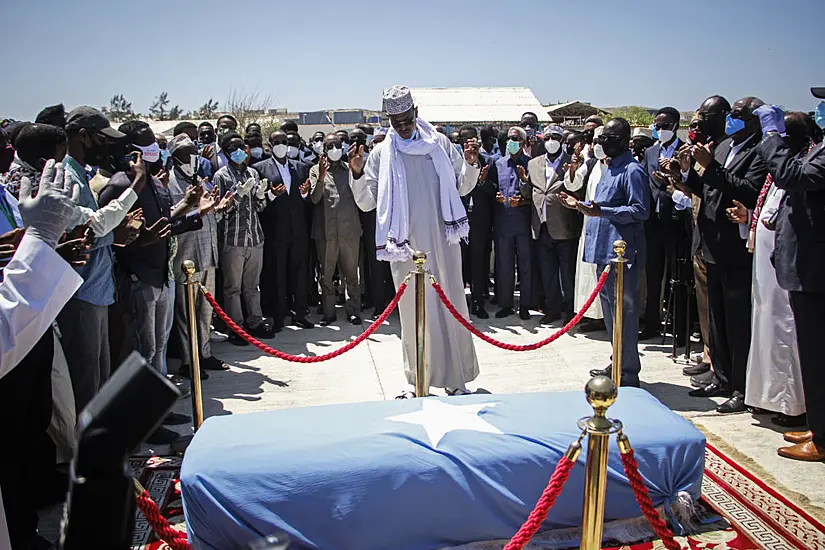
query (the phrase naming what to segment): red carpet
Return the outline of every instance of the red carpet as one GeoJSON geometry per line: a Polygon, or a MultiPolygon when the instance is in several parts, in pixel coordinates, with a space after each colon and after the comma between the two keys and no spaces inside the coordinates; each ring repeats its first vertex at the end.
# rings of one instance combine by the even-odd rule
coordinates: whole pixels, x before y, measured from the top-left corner
{"type": "MultiPolygon", "coordinates": [[[[701,501],[698,507],[701,525],[698,534],[676,538],[684,549],[727,550],[794,550],[825,550],[825,526],[796,505],[747,471],[708,443],[706,451],[706,468],[701,501]]],[[[176,458],[153,458],[132,459],[131,466],[134,474],[150,493],[172,525],[185,530],[178,480],[181,461],[176,458]]],[[[133,541],[133,550],[161,550],[169,547],[164,543],[157,542],[142,514],[138,510],[133,541]]],[[[625,550],[664,550],[662,543],[657,541],[610,547],[625,550]]]]}

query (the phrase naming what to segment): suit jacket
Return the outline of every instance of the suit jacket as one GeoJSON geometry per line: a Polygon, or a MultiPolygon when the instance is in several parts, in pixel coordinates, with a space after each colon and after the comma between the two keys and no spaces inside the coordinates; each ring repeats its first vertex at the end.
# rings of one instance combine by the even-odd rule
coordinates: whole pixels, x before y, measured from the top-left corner
{"type": "Polygon", "coordinates": [[[579,237],[582,225],[582,215],[578,212],[565,207],[554,198],[559,192],[564,191],[564,174],[563,167],[570,162],[571,157],[564,151],[560,156],[557,170],[548,184],[547,175],[546,154],[529,160],[527,172],[528,172],[529,184],[523,188],[522,194],[532,201],[532,235],[534,239],[538,239],[542,223],[546,222],[549,233],[552,238],[558,240],[573,239],[579,237]]]}
{"type": "Polygon", "coordinates": [[[352,190],[349,184],[349,169],[347,163],[342,162],[334,174],[331,167],[327,170],[323,182],[318,179],[319,168],[317,164],[311,167],[309,174],[311,189],[310,195],[312,202],[318,207],[313,217],[312,238],[335,239],[341,240],[358,241],[362,233],[359,212],[354,200],[352,190]],[[336,175],[339,180],[336,184],[336,175]]]}
{"type": "MultiPolygon", "coordinates": [[[[484,182],[479,181],[471,192],[461,198],[469,217],[469,221],[472,231],[474,227],[483,231],[489,231],[493,224],[493,215],[495,204],[495,198],[497,191],[497,182],[493,181],[494,177],[490,175],[488,167],[488,174],[484,182]]],[[[479,154],[479,166],[481,169],[494,163],[492,159],[492,155],[486,155],[479,154]]]]}
{"type": "MultiPolygon", "coordinates": [[[[675,210],[672,199],[666,190],[667,184],[656,180],[653,176],[654,172],[659,171],[659,158],[662,147],[662,145],[658,142],[646,150],[643,164],[649,176],[649,185],[651,193],[650,212],[649,220],[655,220],[659,219],[665,222],[672,221],[674,212],[681,214],[683,213],[675,210]],[[657,202],[659,205],[659,211],[657,215],[656,208],[657,202]]],[[[676,137],[675,148],[676,152],[685,143],[676,137]]]]}
{"type": "MultiPolygon", "coordinates": [[[[276,197],[272,201],[268,196],[268,204],[259,216],[266,239],[281,242],[288,242],[298,239],[309,239],[309,233],[306,200],[301,196],[299,188],[308,178],[309,167],[303,162],[292,160],[286,160],[292,180],[289,192],[276,197]]],[[[273,187],[283,183],[275,158],[270,158],[257,163],[253,167],[259,174],[262,179],[266,178],[273,187]]]]}
{"type": "Polygon", "coordinates": [[[779,209],[776,230],[774,261],[778,283],[784,290],[825,293],[825,195],[825,144],[820,143],[802,160],[795,160],[780,136],[770,136],[762,142],[761,149],[777,187],[787,191],[779,209]]]}
{"type": "Polygon", "coordinates": [[[727,218],[726,209],[733,206],[733,199],[737,200],[750,209],[755,208],[759,193],[767,175],[767,167],[760,154],[759,136],[753,136],[736,155],[728,168],[723,168],[732,146],[732,140],[728,138],[719,143],[714,150],[714,158],[701,176],[692,167],[688,173],[687,186],[702,199],[697,221],[698,240],[697,244],[701,246],[706,262],[732,266],[744,266],[752,264],[752,255],[747,251],[746,242],[740,235],[739,226],[727,218]]]}

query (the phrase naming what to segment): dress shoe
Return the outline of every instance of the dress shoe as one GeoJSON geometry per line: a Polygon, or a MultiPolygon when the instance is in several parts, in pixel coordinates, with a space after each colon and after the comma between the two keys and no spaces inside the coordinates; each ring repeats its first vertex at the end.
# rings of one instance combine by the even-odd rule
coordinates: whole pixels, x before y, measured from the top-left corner
{"type": "Polygon", "coordinates": [[[784,440],[796,444],[803,443],[812,440],[813,436],[813,432],[809,430],[804,432],[800,431],[793,431],[785,432],[783,436],[784,440]]]}
{"type": "Polygon", "coordinates": [[[562,315],[558,314],[546,314],[542,316],[538,324],[544,325],[548,325],[560,319],[562,315]]]}
{"type": "Polygon", "coordinates": [[[573,319],[574,315],[569,313],[563,313],[561,316],[561,322],[563,326],[565,326],[573,319]]]}
{"type": "Polygon", "coordinates": [[[273,338],[275,335],[274,325],[272,321],[268,319],[264,319],[256,327],[247,329],[248,333],[256,338],[262,338],[266,339],[273,338]]]}
{"type": "Polygon", "coordinates": [[[744,395],[738,392],[734,392],[730,398],[716,408],[717,413],[726,414],[742,413],[747,411],[747,407],[745,403],[744,395]]]}
{"type": "Polygon", "coordinates": [[[690,383],[692,387],[698,388],[702,388],[707,386],[712,383],[717,382],[718,384],[718,380],[713,371],[708,371],[704,373],[690,377],[690,383]]]}
{"type": "Polygon", "coordinates": [[[248,342],[238,335],[233,332],[233,333],[230,334],[229,338],[229,342],[234,345],[237,346],[245,346],[249,345],[248,342]]]}
{"type": "Polygon", "coordinates": [[[191,421],[191,417],[181,414],[170,412],[163,421],[163,425],[180,425],[185,424],[191,421]]]}
{"type": "Polygon", "coordinates": [[[601,376],[605,376],[609,378],[612,377],[612,366],[607,366],[606,368],[600,369],[593,369],[589,371],[591,377],[601,376]]]}
{"type": "MultiPolygon", "coordinates": [[[[187,388],[190,386],[189,378],[190,380],[191,367],[188,365],[181,365],[180,372],[179,377],[186,380],[185,384],[187,388]]],[[[206,380],[209,378],[209,374],[201,367],[201,380],[206,380]]]]}
{"type": "Polygon", "coordinates": [[[284,323],[283,319],[280,320],[276,319],[273,322],[273,330],[276,334],[282,332],[282,331],[284,327],[284,323]]]}
{"type": "Polygon", "coordinates": [[[683,375],[688,376],[694,376],[703,374],[710,371],[710,365],[706,363],[699,363],[694,365],[690,365],[683,368],[683,375]]]}
{"type": "Polygon", "coordinates": [[[796,416],[791,416],[783,414],[777,414],[771,418],[771,422],[778,426],[788,428],[805,426],[807,422],[807,415],[804,413],[796,416]]]}
{"type": "Polygon", "coordinates": [[[319,322],[320,326],[325,327],[335,323],[337,319],[335,318],[337,317],[327,317],[329,318],[324,318],[319,322]]]}
{"type": "Polygon", "coordinates": [[[604,319],[596,320],[591,319],[583,322],[578,325],[578,331],[583,333],[587,333],[601,331],[605,330],[604,319]]]}
{"type": "Polygon", "coordinates": [[[530,314],[528,309],[526,308],[520,308],[519,312],[519,316],[521,320],[525,320],[525,321],[530,319],[530,314]]]}
{"type": "Polygon", "coordinates": [[[485,308],[483,304],[474,304],[471,311],[472,314],[480,319],[488,319],[489,315],[485,308]]]}
{"type": "Polygon", "coordinates": [[[638,340],[642,341],[643,340],[647,340],[656,338],[660,338],[662,335],[661,331],[656,329],[648,329],[646,328],[638,333],[638,340]]]}
{"type": "Polygon", "coordinates": [[[293,324],[298,326],[304,329],[310,329],[314,328],[314,324],[310,322],[304,317],[293,317],[293,324]]]}
{"type": "Polygon", "coordinates": [[[825,460],[825,447],[818,445],[811,440],[805,442],[796,444],[792,446],[779,448],[777,452],[782,457],[803,461],[821,461],[825,460]]]}
{"type": "Polygon", "coordinates": [[[692,397],[730,397],[732,394],[732,390],[726,388],[721,385],[721,383],[715,382],[705,387],[690,391],[688,395],[692,397]]]}
{"type": "Polygon", "coordinates": [[[513,314],[514,310],[510,307],[502,307],[495,315],[495,317],[501,319],[501,318],[505,318],[513,314]]]}
{"type": "Polygon", "coordinates": [[[201,358],[200,363],[202,369],[217,371],[222,371],[229,370],[229,366],[228,366],[222,361],[213,356],[205,358],[201,358]]]}
{"type": "Polygon", "coordinates": [[[359,316],[355,315],[350,315],[348,318],[349,322],[353,325],[360,325],[362,324],[362,320],[359,316]]]}

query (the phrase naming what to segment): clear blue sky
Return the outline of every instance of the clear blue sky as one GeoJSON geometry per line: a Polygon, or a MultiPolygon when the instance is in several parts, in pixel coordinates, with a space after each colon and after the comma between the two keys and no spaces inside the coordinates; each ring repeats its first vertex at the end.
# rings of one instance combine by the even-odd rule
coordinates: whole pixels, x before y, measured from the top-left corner
{"type": "Polygon", "coordinates": [[[165,89],[173,103],[187,110],[198,107],[211,96],[222,103],[232,86],[270,93],[276,106],[300,110],[346,107],[380,108],[381,89],[395,83],[417,86],[529,86],[543,103],[579,99],[603,106],[637,104],[652,107],[672,105],[682,110],[694,109],[706,96],[719,92],[732,100],[750,94],[791,109],[811,110],[815,104],[808,87],[825,84],[825,64],[821,44],[823,0],[594,0],[590,1],[526,0],[521,2],[432,0],[283,0],[127,2],[116,0],[3,0],[0,10],[4,31],[3,83],[0,87],[0,117],[31,119],[43,105],[63,102],[69,109],[79,104],[105,105],[113,94],[124,93],[137,111],[146,112],[153,97],[165,89]]]}

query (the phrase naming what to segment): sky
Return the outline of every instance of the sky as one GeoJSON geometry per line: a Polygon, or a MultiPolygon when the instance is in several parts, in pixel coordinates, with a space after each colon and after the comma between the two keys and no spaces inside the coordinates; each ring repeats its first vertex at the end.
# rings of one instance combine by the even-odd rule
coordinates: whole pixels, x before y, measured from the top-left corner
{"type": "Polygon", "coordinates": [[[138,112],[147,112],[152,99],[162,91],[185,110],[196,108],[212,98],[223,104],[231,89],[270,95],[273,107],[304,111],[339,108],[381,108],[381,89],[397,83],[413,87],[492,86],[529,86],[543,104],[582,99],[599,106],[639,105],[693,110],[709,95],[722,94],[731,101],[750,94],[788,109],[812,110],[816,102],[809,92],[811,86],[825,86],[825,63],[821,43],[822,0],[655,0],[526,0],[519,2],[448,0],[289,0],[124,2],[120,0],[3,0],[0,10],[4,31],[3,70],[8,76],[0,87],[0,118],[32,119],[43,106],[63,102],[68,109],[81,104],[104,106],[114,94],[124,94],[138,112]]]}

